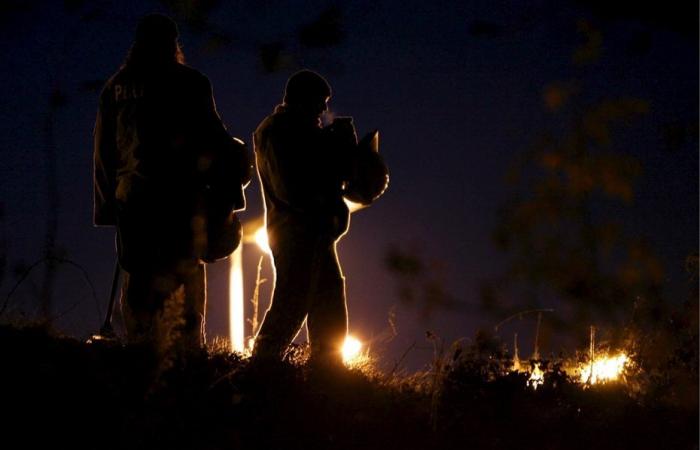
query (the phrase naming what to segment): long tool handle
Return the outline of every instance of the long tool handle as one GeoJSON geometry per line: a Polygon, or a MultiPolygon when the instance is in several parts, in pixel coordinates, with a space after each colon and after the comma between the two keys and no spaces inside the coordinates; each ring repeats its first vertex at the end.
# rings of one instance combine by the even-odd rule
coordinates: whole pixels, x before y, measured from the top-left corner
{"type": "Polygon", "coordinates": [[[100,334],[106,336],[112,336],[115,334],[111,323],[115,300],[116,296],[116,292],[118,287],[120,275],[120,268],[118,260],[115,263],[113,279],[110,293],[110,297],[105,319],[105,320],[100,330],[100,334]]]}

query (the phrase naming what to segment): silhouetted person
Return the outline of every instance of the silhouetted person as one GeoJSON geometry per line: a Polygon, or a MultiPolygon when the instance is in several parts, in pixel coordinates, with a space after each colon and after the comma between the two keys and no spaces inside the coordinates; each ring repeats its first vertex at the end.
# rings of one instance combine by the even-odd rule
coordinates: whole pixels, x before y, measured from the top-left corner
{"type": "Polygon", "coordinates": [[[335,363],[341,362],[341,348],[347,332],[347,315],[344,278],[336,255],[336,243],[349,227],[349,211],[343,199],[349,182],[356,168],[357,142],[353,125],[349,119],[337,120],[328,127],[322,128],[320,118],[331,96],[331,89],[325,79],[313,72],[305,70],[293,75],[287,82],[283,103],[275,108],[274,113],[263,120],[254,134],[255,156],[265,202],[267,231],[276,273],[273,298],[255,342],[254,357],[264,359],[280,359],[306,319],[310,342],[312,360],[335,363]]]}
{"type": "Polygon", "coordinates": [[[129,342],[177,339],[188,347],[202,346],[206,299],[205,272],[204,263],[224,256],[238,244],[241,227],[232,211],[243,207],[242,186],[247,180],[250,165],[244,146],[233,141],[226,131],[215,108],[210,82],[204,75],[186,65],[177,39],[178,31],[175,23],[163,15],[148,15],[139,22],[134,42],[122,67],[106,84],[102,92],[94,132],[94,224],[116,226],[119,263],[126,273],[122,290],[121,305],[129,342]]]}

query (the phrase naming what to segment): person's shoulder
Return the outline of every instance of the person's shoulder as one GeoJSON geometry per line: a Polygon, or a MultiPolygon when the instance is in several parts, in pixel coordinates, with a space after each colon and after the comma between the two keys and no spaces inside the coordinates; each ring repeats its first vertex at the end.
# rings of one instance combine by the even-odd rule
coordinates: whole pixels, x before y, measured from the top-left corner
{"type": "Polygon", "coordinates": [[[273,113],[267,116],[262,120],[258,126],[255,131],[256,134],[268,134],[274,131],[284,127],[287,118],[283,111],[280,111],[278,106],[273,113]]]}
{"type": "Polygon", "coordinates": [[[124,69],[122,68],[110,76],[104,84],[100,93],[100,100],[104,101],[111,97],[115,85],[121,82],[125,76],[124,69]]]}
{"type": "Polygon", "coordinates": [[[109,77],[105,83],[103,88],[110,88],[115,84],[117,83],[119,79],[123,77],[123,71],[124,70],[120,69],[109,77]]]}
{"type": "Polygon", "coordinates": [[[269,130],[273,127],[275,120],[273,115],[267,116],[259,123],[254,132],[255,135],[261,136],[269,132],[269,130]]]}
{"type": "Polygon", "coordinates": [[[177,64],[174,69],[177,75],[187,82],[203,86],[209,86],[210,84],[209,78],[201,72],[189,66],[182,64],[177,64]]]}

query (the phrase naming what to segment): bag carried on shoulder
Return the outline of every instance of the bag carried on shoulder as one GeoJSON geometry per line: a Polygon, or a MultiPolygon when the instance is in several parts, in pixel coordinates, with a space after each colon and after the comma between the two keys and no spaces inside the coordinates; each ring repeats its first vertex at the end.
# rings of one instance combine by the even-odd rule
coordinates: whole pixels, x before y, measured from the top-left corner
{"type": "Polygon", "coordinates": [[[363,205],[369,205],[382,195],[388,186],[389,180],[389,172],[384,160],[378,151],[379,147],[379,132],[375,130],[364,137],[357,145],[351,168],[351,174],[343,195],[349,201],[363,205]]]}
{"type": "Polygon", "coordinates": [[[198,256],[204,262],[211,263],[228,257],[240,244],[242,236],[241,225],[235,212],[245,208],[244,188],[250,183],[252,170],[246,144],[238,138],[230,138],[222,144],[201,154],[198,164],[202,177],[203,183],[198,215],[201,228],[205,232],[198,246],[198,256]]]}

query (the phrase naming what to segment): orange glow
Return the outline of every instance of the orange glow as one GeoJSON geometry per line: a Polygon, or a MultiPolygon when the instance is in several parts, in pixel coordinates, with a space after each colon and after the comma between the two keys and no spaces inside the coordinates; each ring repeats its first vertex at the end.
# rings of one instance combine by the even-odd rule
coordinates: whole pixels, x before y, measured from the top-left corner
{"type": "Polygon", "coordinates": [[[360,358],[361,354],[362,344],[359,340],[350,335],[347,335],[342,348],[342,352],[343,362],[347,365],[351,365],[360,358]]]}
{"type": "Polygon", "coordinates": [[[267,232],[265,226],[261,226],[263,227],[258,228],[254,234],[254,239],[256,243],[263,252],[267,254],[271,254],[271,248],[270,250],[267,232]]]}
{"type": "Polygon", "coordinates": [[[579,382],[587,384],[598,384],[617,380],[621,378],[625,368],[630,364],[630,359],[625,353],[621,352],[612,356],[599,356],[589,362],[578,367],[579,382]]]}
{"type": "Polygon", "coordinates": [[[243,281],[242,258],[242,244],[234,252],[230,260],[229,291],[229,324],[231,347],[234,351],[243,353],[246,350],[244,336],[244,327],[245,323],[244,316],[244,302],[243,281]]]}

